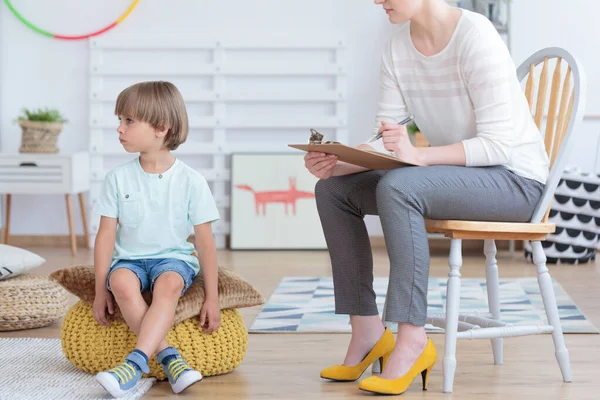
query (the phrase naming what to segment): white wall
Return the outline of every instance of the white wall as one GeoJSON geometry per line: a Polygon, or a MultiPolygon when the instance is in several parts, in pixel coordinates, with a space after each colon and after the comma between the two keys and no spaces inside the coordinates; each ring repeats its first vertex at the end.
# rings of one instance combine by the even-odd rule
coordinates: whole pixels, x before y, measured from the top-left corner
{"type": "MultiPolygon", "coordinates": [[[[156,30],[176,40],[181,35],[211,36],[262,35],[266,30],[278,35],[300,36],[313,28],[329,29],[337,35],[344,35],[348,44],[349,76],[349,120],[351,144],[356,144],[371,131],[378,90],[378,71],[381,48],[391,28],[381,8],[366,0],[312,0],[292,1],[270,0],[171,0],[144,0],[125,22],[107,34],[116,36],[156,30]]],[[[86,41],[67,42],[50,39],[30,31],[12,16],[5,5],[0,4],[0,151],[17,152],[20,142],[20,129],[13,122],[23,106],[31,107],[46,106],[59,108],[70,119],[59,139],[60,151],[86,150],[88,133],[86,100],[88,92],[87,75],[88,50],[86,41]]],[[[600,11],[600,3],[594,0],[512,0],[512,52],[517,64],[538,48],[545,46],[563,46],[577,54],[588,70],[588,114],[600,114],[600,78],[595,73],[600,57],[594,46],[600,32],[597,16],[600,11]]],[[[130,4],[130,0],[102,1],[102,9],[95,4],[73,0],[38,1],[32,0],[13,0],[14,4],[27,18],[48,30],[67,34],[88,31],[111,22],[130,4]]],[[[63,197],[34,196],[14,196],[12,232],[16,234],[67,234],[67,228],[63,197]]],[[[583,155],[573,156],[572,161],[586,169],[600,168],[595,165],[600,119],[586,120],[584,125],[585,137],[575,146],[583,155]]],[[[379,223],[370,217],[369,229],[372,234],[381,234],[379,223]]],[[[76,217],[76,230],[81,231],[80,221],[76,217]]]]}
{"type": "Polygon", "coordinates": [[[600,54],[597,43],[600,33],[598,18],[600,14],[600,3],[596,0],[572,0],[567,2],[563,0],[512,0],[512,36],[511,51],[517,66],[538,49],[552,46],[562,47],[568,50],[580,61],[587,76],[587,96],[586,117],[581,127],[569,162],[585,170],[600,173],[599,137],[600,133],[600,75],[596,72],[600,65],[600,54]]]}
{"type": "MultiPolygon", "coordinates": [[[[278,35],[298,37],[313,29],[330,30],[334,36],[345,36],[348,47],[347,55],[349,64],[349,118],[351,143],[357,143],[371,132],[377,96],[379,60],[381,49],[391,27],[381,9],[369,1],[327,0],[304,0],[295,2],[276,0],[202,0],[176,0],[169,2],[154,0],[143,0],[124,23],[106,34],[115,37],[156,30],[176,40],[181,35],[220,37],[263,35],[266,30],[278,35]]],[[[59,144],[61,151],[87,150],[88,142],[87,108],[88,84],[87,74],[88,62],[87,41],[69,42],[53,40],[32,32],[15,19],[5,6],[0,5],[0,148],[1,152],[17,152],[20,144],[20,129],[13,121],[23,106],[33,107],[46,106],[59,108],[70,120],[61,134],[59,144]]],[[[76,0],[59,0],[51,2],[28,0],[14,0],[14,4],[27,18],[48,30],[64,33],[82,32],[111,22],[128,6],[130,0],[113,0],[103,2],[103,10],[76,0]]],[[[63,196],[14,196],[11,231],[15,234],[67,234],[65,206],[63,196]]],[[[81,232],[79,218],[75,229],[81,232]]]]}

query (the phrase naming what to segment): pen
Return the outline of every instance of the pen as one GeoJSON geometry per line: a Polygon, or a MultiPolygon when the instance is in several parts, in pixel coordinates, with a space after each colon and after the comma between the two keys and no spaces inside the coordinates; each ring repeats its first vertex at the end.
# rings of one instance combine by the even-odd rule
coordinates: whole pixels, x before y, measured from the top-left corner
{"type": "MultiPolygon", "coordinates": [[[[411,115],[409,116],[398,123],[400,125],[404,125],[411,121],[415,118],[414,115],[411,115]]],[[[367,143],[369,143],[374,142],[382,137],[382,134],[380,133],[376,135],[367,143]]]]}

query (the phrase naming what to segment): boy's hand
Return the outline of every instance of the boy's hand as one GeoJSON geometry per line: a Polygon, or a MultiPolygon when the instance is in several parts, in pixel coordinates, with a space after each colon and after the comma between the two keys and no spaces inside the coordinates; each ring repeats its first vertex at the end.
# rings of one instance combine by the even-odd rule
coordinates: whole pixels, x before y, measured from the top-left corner
{"type": "Polygon", "coordinates": [[[114,311],[112,296],[108,289],[104,288],[104,290],[97,292],[94,300],[93,307],[93,314],[94,318],[98,323],[102,325],[109,326],[110,324],[106,317],[106,310],[108,307],[108,312],[112,315],[114,311]]]}
{"type": "Polygon", "coordinates": [[[203,327],[203,333],[211,333],[217,330],[220,326],[220,309],[218,299],[205,299],[204,303],[201,310],[200,317],[200,326],[203,327]]]}

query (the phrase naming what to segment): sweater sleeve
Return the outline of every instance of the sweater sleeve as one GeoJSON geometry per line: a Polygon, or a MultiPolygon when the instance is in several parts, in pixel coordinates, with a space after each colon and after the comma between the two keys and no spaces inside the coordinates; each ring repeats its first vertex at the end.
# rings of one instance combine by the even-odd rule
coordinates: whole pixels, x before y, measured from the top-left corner
{"type": "MultiPolygon", "coordinates": [[[[392,123],[396,123],[408,116],[408,110],[393,70],[392,52],[393,38],[386,47],[381,58],[380,75],[380,88],[378,104],[378,110],[372,135],[376,135],[380,127],[383,120],[392,123]]],[[[368,144],[372,146],[378,151],[386,152],[381,139],[368,144]]]]}
{"type": "Polygon", "coordinates": [[[491,32],[485,28],[473,29],[464,44],[461,59],[462,72],[475,114],[476,136],[463,141],[466,158],[466,165],[474,167],[483,166],[504,165],[509,161],[516,132],[514,126],[511,86],[516,78],[515,67],[504,43],[495,30],[491,32]]]}

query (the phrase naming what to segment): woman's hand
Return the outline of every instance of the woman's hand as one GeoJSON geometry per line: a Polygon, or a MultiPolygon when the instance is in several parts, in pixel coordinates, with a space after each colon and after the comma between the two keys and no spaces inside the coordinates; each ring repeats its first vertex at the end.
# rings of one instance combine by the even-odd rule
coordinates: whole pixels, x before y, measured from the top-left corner
{"type": "Polygon", "coordinates": [[[333,174],[337,161],[337,156],[333,155],[329,155],[324,153],[314,152],[308,152],[304,158],[305,162],[305,166],[311,174],[318,178],[323,179],[330,178],[333,174]]]}
{"type": "Polygon", "coordinates": [[[96,321],[100,324],[106,326],[110,325],[106,317],[106,310],[107,308],[110,315],[114,314],[114,309],[112,296],[108,289],[104,288],[104,290],[98,291],[95,296],[93,304],[93,316],[96,321]]]}
{"type": "Polygon", "coordinates": [[[392,124],[382,120],[382,125],[378,132],[382,134],[382,140],[386,150],[394,152],[399,159],[410,164],[421,165],[425,165],[422,159],[419,148],[414,147],[411,142],[405,126],[402,125],[392,124]]]}

